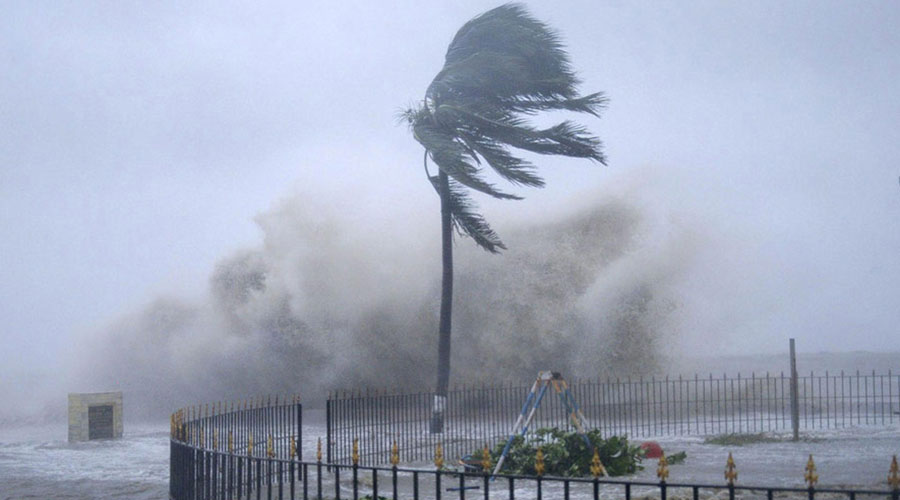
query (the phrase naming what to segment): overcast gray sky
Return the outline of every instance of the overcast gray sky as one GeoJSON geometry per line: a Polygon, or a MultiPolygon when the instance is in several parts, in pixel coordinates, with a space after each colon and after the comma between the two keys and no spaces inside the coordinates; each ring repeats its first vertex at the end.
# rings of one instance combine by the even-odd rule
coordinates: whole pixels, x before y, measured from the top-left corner
{"type": "MultiPolygon", "coordinates": [[[[306,196],[369,218],[380,231],[399,240],[437,238],[437,200],[421,171],[421,148],[394,116],[399,108],[418,99],[443,62],[444,51],[456,30],[472,16],[495,6],[497,2],[48,2],[4,1],[0,32],[0,345],[6,367],[53,366],[78,337],[161,293],[201,294],[215,261],[237,249],[259,244],[260,233],[252,218],[285,197],[306,196]],[[413,235],[403,220],[433,220],[434,231],[413,235]]],[[[697,329],[727,340],[719,343],[741,352],[781,350],[787,336],[796,336],[807,350],[900,350],[900,229],[900,83],[900,3],[894,2],[741,2],[531,2],[531,12],[562,32],[586,92],[604,90],[612,101],[602,120],[585,121],[607,144],[608,168],[551,158],[540,163],[548,188],[525,192],[525,202],[482,203],[491,220],[522,219],[562,209],[574,199],[602,194],[635,196],[663,218],[686,219],[708,232],[711,242],[697,257],[704,272],[685,282],[685,298],[693,303],[697,329]]]]}

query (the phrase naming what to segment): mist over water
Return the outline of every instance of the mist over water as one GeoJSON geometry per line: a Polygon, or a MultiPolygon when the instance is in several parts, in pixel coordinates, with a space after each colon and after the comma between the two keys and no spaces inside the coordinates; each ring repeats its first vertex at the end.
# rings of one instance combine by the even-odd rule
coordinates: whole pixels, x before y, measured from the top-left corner
{"type": "MultiPolygon", "coordinates": [[[[162,296],[135,312],[125,315],[85,342],[77,376],[101,386],[111,381],[128,395],[131,415],[160,416],[181,405],[264,394],[301,394],[307,402],[319,402],[334,388],[373,387],[427,388],[433,383],[436,355],[437,310],[440,294],[439,241],[409,244],[349,215],[341,216],[299,196],[283,201],[256,219],[264,235],[261,245],[223,258],[211,274],[206,298],[197,302],[162,296]]],[[[671,290],[692,262],[689,247],[648,219],[638,205],[603,197],[564,214],[529,223],[504,224],[503,234],[509,250],[498,256],[487,254],[462,237],[456,239],[452,382],[479,383],[500,380],[525,381],[542,369],[560,370],[573,376],[648,373],[658,368],[659,338],[677,336],[678,303],[671,290]]]]}

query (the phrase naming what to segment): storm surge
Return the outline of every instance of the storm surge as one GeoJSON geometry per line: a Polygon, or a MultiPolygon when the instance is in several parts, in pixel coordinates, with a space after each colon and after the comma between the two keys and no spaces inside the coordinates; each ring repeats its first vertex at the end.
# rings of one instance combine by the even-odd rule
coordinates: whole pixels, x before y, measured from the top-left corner
{"type": "MultiPolygon", "coordinates": [[[[440,293],[439,241],[409,244],[410,235],[399,238],[361,219],[322,210],[295,196],[256,218],[264,236],[259,248],[246,249],[221,260],[211,274],[205,299],[192,301],[162,296],[133,313],[121,317],[85,342],[85,359],[78,376],[98,381],[114,381],[126,394],[133,415],[158,416],[178,406],[204,401],[228,401],[261,394],[300,394],[306,402],[320,403],[330,389],[357,387],[427,389],[434,382],[437,351],[437,316],[440,293]]],[[[509,250],[498,256],[484,252],[457,236],[451,383],[477,384],[504,381],[525,382],[541,369],[563,370],[568,376],[634,375],[659,370],[661,340],[678,334],[679,303],[673,290],[692,262],[690,231],[675,231],[646,215],[639,205],[616,199],[585,203],[563,215],[532,223],[505,224],[502,231],[509,250]]]]}

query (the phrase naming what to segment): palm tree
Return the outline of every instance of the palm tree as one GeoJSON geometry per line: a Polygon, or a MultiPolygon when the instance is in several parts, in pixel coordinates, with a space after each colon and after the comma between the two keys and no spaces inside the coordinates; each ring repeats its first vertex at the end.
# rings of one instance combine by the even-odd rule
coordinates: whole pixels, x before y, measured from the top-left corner
{"type": "Polygon", "coordinates": [[[506,4],[479,15],[462,26],[450,43],[443,67],[428,87],[421,105],[402,112],[417,141],[425,147],[424,162],[426,175],[440,197],[442,229],[442,291],[440,311],[437,383],[431,426],[431,432],[442,432],[450,372],[451,316],[453,289],[452,230],[472,238],[478,246],[492,253],[507,249],[500,238],[478,212],[468,193],[470,189],[501,199],[522,199],[498,189],[482,177],[482,166],[487,165],[498,175],[515,185],[541,187],[545,184],[532,163],[510,152],[510,148],[541,154],[585,158],[605,164],[600,141],[583,127],[568,120],[546,129],[532,127],[525,118],[546,111],[558,110],[587,113],[597,116],[607,101],[601,92],[580,97],[576,88],[579,82],[571,68],[568,57],[556,33],[543,23],[535,19],[520,4],[506,4]],[[428,158],[437,166],[436,176],[429,171],[428,158]]]}

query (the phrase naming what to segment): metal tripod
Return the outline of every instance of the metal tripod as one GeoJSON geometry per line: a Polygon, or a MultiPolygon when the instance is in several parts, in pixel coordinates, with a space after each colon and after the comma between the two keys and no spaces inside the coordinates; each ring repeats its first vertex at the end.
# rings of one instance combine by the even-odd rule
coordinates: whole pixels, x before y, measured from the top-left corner
{"type": "Polygon", "coordinates": [[[559,397],[567,413],[568,418],[578,433],[584,440],[589,450],[594,449],[584,432],[585,424],[584,417],[569,389],[567,383],[559,372],[541,371],[527,396],[520,413],[513,427],[509,438],[492,474],[492,479],[501,469],[515,436],[520,435],[524,436],[535,414],[539,407],[548,387],[552,386],[559,397]]]}

